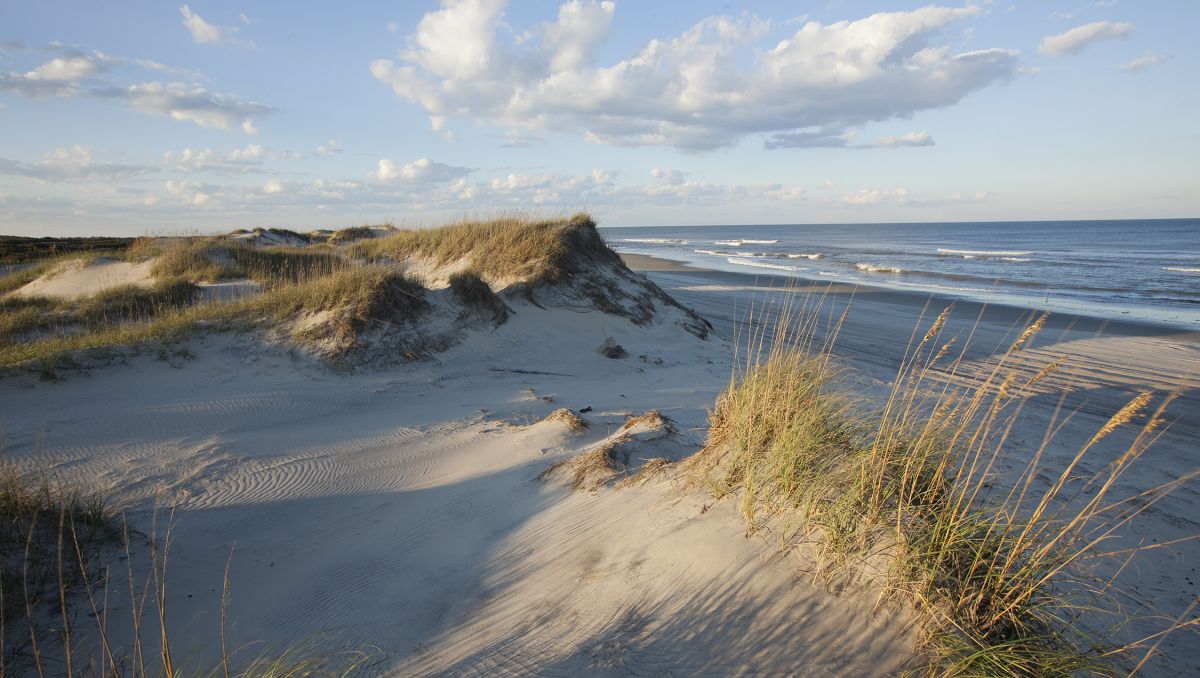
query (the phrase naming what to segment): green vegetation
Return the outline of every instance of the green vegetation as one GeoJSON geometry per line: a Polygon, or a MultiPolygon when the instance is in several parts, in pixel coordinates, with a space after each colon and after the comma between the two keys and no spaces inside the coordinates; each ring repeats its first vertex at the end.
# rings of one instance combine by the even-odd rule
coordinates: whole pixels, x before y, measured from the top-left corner
{"type": "MultiPolygon", "coordinates": [[[[1109,496],[1116,480],[1140,459],[1153,440],[1172,396],[1160,397],[1124,451],[1094,474],[1084,473],[1082,462],[1102,439],[1139,418],[1154,405],[1154,393],[1139,394],[1092,437],[1065,468],[1049,469],[1040,463],[1052,431],[1038,450],[1015,450],[1005,443],[1020,409],[1021,397],[1057,367],[1053,363],[1022,384],[1011,360],[1042,327],[1042,319],[1025,329],[986,378],[971,387],[955,388],[933,378],[935,371],[954,374],[963,356],[942,334],[948,311],[939,316],[908,352],[883,411],[870,412],[840,387],[829,344],[813,345],[815,314],[785,312],[772,337],[763,332],[749,338],[746,359],[714,407],[707,446],[688,462],[691,471],[717,498],[735,494],[750,533],[770,521],[782,521],[786,544],[796,538],[816,544],[819,564],[826,574],[842,571],[849,562],[882,552],[890,557],[888,588],[912,601],[925,618],[931,673],[939,675],[1035,676],[1110,672],[1113,657],[1131,647],[1104,647],[1074,627],[1073,618],[1114,594],[1113,582],[1094,582],[1074,566],[1099,557],[1098,546],[1166,493],[1195,474],[1144,493],[1134,501],[1109,496]],[[997,477],[1006,457],[1024,471],[1015,479],[997,477]],[[1049,488],[1034,481],[1049,476],[1049,488]]],[[[837,321],[827,335],[832,343],[841,322],[837,321]]]]}

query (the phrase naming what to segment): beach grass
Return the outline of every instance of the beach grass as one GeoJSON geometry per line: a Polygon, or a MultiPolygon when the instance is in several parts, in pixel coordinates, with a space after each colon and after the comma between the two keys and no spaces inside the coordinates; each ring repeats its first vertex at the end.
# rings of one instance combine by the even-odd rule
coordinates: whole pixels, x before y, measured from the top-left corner
{"type": "Polygon", "coordinates": [[[568,218],[540,219],[517,215],[486,221],[465,220],[437,228],[399,231],[386,237],[358,241],[349,248],[354,256],[375,260],[383,258],[398,261],[413,257],[423,258],[440,265],[461,261],[466,263],[465,268],[489,279],[556,280],[572,272],[574,258],[580,254],[581,245],[589,249],[605,249],[590,215],[578,214],[568,218]],[[589,242],[577,242],[563,236],[575,232],[571,227],[580,227],[589,242]]]}
{"type": "MultiPolygon", "coordinates": [[[[36,364],[45,376],[53,376],[58,367],[72,364],[76,353],[175,342],[197,327],[244,329],[297,320],[300,316],[328,312],[328,323],[301,333],[301,338],[327,340],[344,347],[353,347],[357,334],[379,323],[413,317],[425,307],[423,283],[401,272],[401,261],[410,257],[424,258],[442,265],[460,262],[464,265],[449,277],[451,291],[464,307],[488,313],[499,323],[508,317],[508,308],[492,290],[486,278],[523,281],[565,278],[582,265],[580,257],[617,256],[607,249],[587,214],[555,219],[539,219],[517,215],[489,221],[460,221],[438,228],[367,238],[369,227],[346,234],[345,245],[277,246],[257,247],[237,239],[204,236],[136,239],[120,253],[131,261],[152,261],[153,285],[114,288],[77,300],[6,296],[0,299],[0,367],[36,364]],[[244,299],[203,301],[196,283],[248,279],[258,283],[263,293],[244,299]]],[[[102,254],[90,251],[62,255],[0,277],[0,294],[15,290],[74,258],[93,258],[102,254]]]]}
{"type": "Polygon", "coordinates": [[[847,388],[832,353],[842,318],[821,317],[813,308],[784,309],[773,327],[761,327],[740,340],[738,368],[712,411],[707,445],[687,463],[695,481],[705,484],[715,497],[735,496],[749,533],[771,524],[781,530],[781,543],[807,542],[815,546],[820,573],[836,573],[879,552],[888,556],[887,591],[910,600],[924,619],[927,671],[937,675],[1035,676],[1114,672],[1141,644],[1108,645],[1079,628],[1076,620],[1099,609],[1114,609],[1115,581],[1091,578],[1080,566],[1100,558],[1111,540],[1162,497],[1197,474],[1193,472],[1131,498],[1112,491],[1117,480],[1140,461],[1161,430],[1173,394],[1139,393],[1117,412],[1060,468],[1044,459],[1053,430],[1036,450],[1007,444],[1025,394],[1057,368],[1053,363],[1022,381],[1010,362],[1042,328],[1044,316],[1021,331],[990,373],[969,386],[956,388],[937,376],[957,373],[965,350],[943,334],[949,309],[916,331],[885,403],[876,410],[847,388]],[[1107,463],[1084,464],[1106,438],[1126,428],[1132,440],[1107,463]],[[1021,470],[1014,479],[1001,477],[1000,469],[1012,459],[1021,470]]]}
{"type": "Polygon", "coordinates": [[[0,465],[0,675],[61,675],[69,678],[102,677],[199,676],[253,678],[305,678],[355,675],[379,658],[376,649],[336,650],[327,644],[298,644],[244,658],[225,644],[226,614],[230,595],[228,563],[220,599],[220,648],[212,648],[220,660],[208,665],[180,665],[171,648],[182,641],[194,653],[186,634],[175,633],[166,623],[172,518],[159,534],[156,510],[149,552],[141,551],[120,515],[102,493],[86,492],[53,482],[46,477],[23,474],[7,462],[0,465]],[[128,578],[128,616],[111,614],[108,608],[121,593],[110,589],[111,581],[123,576],[128,578]],[[145,577],[135,574],[134,559],[143,560],[150,571],[145,577]]]}

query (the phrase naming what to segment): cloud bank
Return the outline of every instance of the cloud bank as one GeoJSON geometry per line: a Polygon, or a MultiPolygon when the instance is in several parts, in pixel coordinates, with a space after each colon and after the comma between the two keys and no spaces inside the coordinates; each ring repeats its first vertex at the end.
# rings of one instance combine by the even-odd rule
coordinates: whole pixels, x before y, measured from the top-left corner
{"type": "Polygon", "coordinates": [[[857,20],[823,24],[810,20],[782,39],[771,40],[772,22],[752,16],[706,18],[679,35],[649,41],[637,54],[612,64],[597,65],[596,53],[610,32],[615,6],[610,2],[571,0],[560,7],[556,19],[508,37],[504,0],[443,0],[442,9],[424,15],[398,59],[376,59],[369,71],[399,97],[423,107],[437,132],[453,117],[502,128],[515,138],[538,137],[555,132],[581,135],[587,140],[603,144],[668,146],[687,151],[704,151],[733,145],[750,135],[764,135],[767,148],[845,145],[837,141],[846,131],[869,123],[907,117],[918,111],[952,105],[972,92],[1016,76],[1018,53],[1004,48],[957,52],[936,40],[944,26],[979,14],[978,7],[928,7],[906,12],[879,13],[857,20]]]}

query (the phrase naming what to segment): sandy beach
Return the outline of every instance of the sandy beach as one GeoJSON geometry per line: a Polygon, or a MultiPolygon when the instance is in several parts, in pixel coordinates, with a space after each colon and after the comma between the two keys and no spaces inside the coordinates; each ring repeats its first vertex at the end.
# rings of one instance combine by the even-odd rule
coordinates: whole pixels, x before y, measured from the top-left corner
{"type": "MultiPolygon", "coordinates": [[[[738,334],[748,332],[747,314],[768,325],[783,295],[809,295],[813,311],[835,316],[851,304],[834,351],[854,387],[869,395],[885,393],[917,319],[938,314],[948,300],[851,286],[787,285],[782,279],[710,271],[629,255],[624,261],[713,324],[706,337],[687,331],[684,310],[658,304],[654,321],[642,324],[592,309],[547,306],[509,296],[512,316],[500,326],[469,331],[458,344],[425,360],[385,368],[337,369],[307,353],[242,333],[202,332],[186,342],[187,354],[130,353],[41,382],[34,373],[10,372],[0,382],[4,452],[20,469],[107,493],[123,511],[134,536],[129,573],[113,571],[106,596],[107,643],[128,648],[135,642],[124,620],[137,608],[122,591],[147,577],[150,539],[170,525],[169,592],[166,620],[177,664],[206,667],[219,659],[225,567],[229,576],[225,632],[235,660],[297,648],[367,652],[366,675],[879,675],[895,673],[919,661],[917,619],[903,604],[880,602],[879,579],[864,575],[830,580],[814,575],[814,562],[805,547],[783,550],[770,529],[749,537],[732,500],[719,501],[670,472],[578,490],[545,470],[607,445],[622,445],[633,467],[650,459],[682,460],[703,446],[712,404],[731,379],[738,334]],[[588,427],[578,431],[550,414],[563,407],[578,413],[588,427]],[[670,422],[632,429],[627,420],[654,410],[670,422]],[[616,359],[595,350],[610,337],[624,350],[616,359]]],[[[1055,315],[1027,354],[1031,371],[1041,358],[1066,359],[1065,368],[1030,399],[1013,443],[1035,447],[1059,406],[1076,413],[1048,451],[1065,455],[1140,389],[1169,389],[1200,372],[1200,337],[1163,328],[1055,315]]],[[[1134,616],[1179,615],[1195,590],[1197,544],[1189,541],[1154,551],[1119,576],[1137,596],[1125,602],[1134,616]]],[[[1193,466],[1200,400],[1189,386],[1173,409],[1172,424],[1155,444],[1153,463],[1125,478],[1121,493],[1135,494],[1193,466]]],[[[1029,311],[957,301],[947,332],[973,335],[966,365],[980,371],[1032,316],[1029,311]]],[[[1189,484],[1161,503],[1118,543],[1166,542],[1195,533],[1196,488],[1189,484]]],[[[1182,631],[1168,638],[1148,671],[1158,676],[1200,669],[1194,636],[1182,631]]],[[[1137,620],[1130,628],[1089,630],[1119,641],[1158,627],[1137,620]]],[[[76,644],[97,640],[86,620],[76,625],[76,644]]]]}

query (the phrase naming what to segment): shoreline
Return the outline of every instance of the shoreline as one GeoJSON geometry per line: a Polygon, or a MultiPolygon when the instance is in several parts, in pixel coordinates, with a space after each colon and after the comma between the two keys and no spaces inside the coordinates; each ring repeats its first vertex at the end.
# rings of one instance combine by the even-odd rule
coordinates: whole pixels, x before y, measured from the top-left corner
{"type": "Polygon", "coordinates": [[[641,254],[619,253],[626,265],[636,272],[659,274],[683,274],[728,283],[749,284],[778,291],[791,288],[801,291],[826,291],[833,296],[851,294],[856,298],[865,298],[903,307],[920,309],[926,306],[939,310],[949,304],[977,315],[988,315],[991,320],[1017,322],[1033,319],[1038,313],[1048,313],[1047,326],[1052,329],[1068,329],[1137,336],[1170,336],[1189,342],[1200,343],[1200,331],[1146,319],[1116,319],[1069,311],[1047,311],[1033,307],[999,302],[986,302],[942,293],[901,290],[881,286],[858,283],[853,284],[769,273],[734,272],[696,266],[687,262],[641,254]]]}

